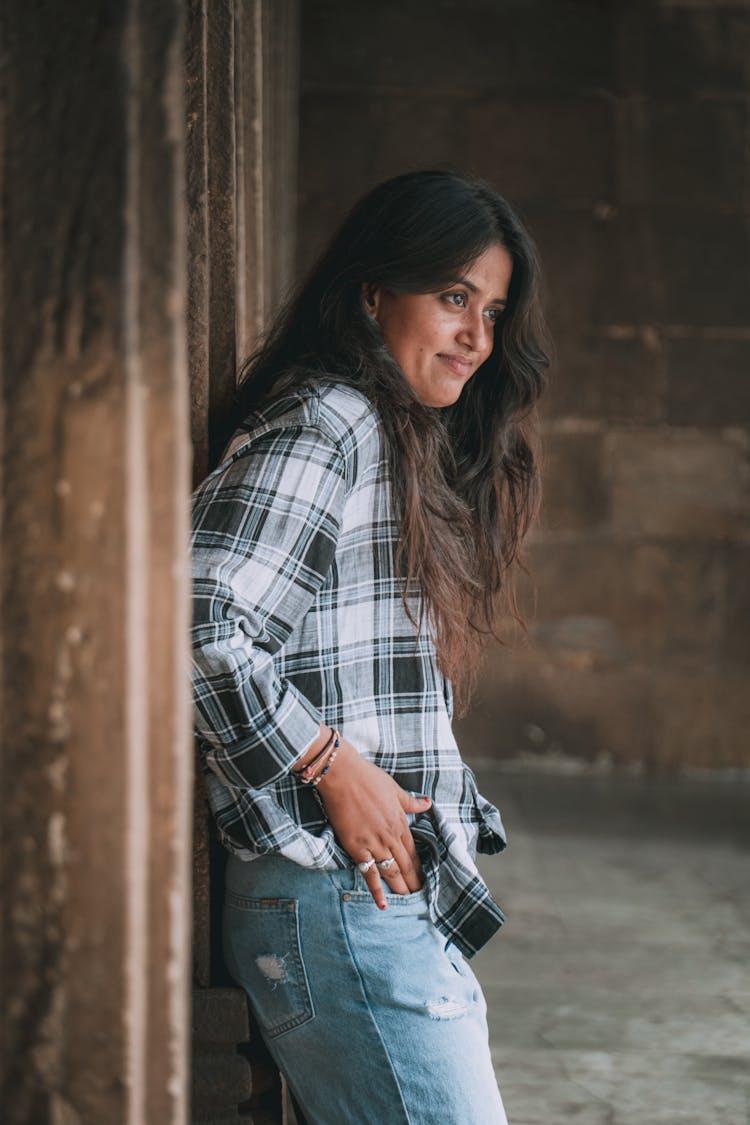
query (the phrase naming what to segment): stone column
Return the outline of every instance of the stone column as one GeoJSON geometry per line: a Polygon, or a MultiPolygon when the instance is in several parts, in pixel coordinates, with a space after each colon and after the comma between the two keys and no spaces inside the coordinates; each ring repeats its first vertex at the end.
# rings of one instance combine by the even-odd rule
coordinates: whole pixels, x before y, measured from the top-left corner
{"type": "Polygon", "coordinates": [[[190,818],[192,782],[188,648],[187,544],[190,455],[186,330],[183,6],[176,0],[62,5],[41,1],[5,5],[3,19],[2,486],[2,842],[0,880],[3,908],[3,1121],[8,1125],[137,1125],[188,1121],[190,818]]]}
{"type": "Polygon", "coordinates": [[[249,0],[238,7],[236,67],[237,71],[236,106],[237,180],[237,345],[240,359],[246,358],[294,281],[296,232],[299,77],[299,13],[297,0],[249,0]]]}
{"type": "MultiPolygon", "coordinates": [[[[190,0],[186,40],[189,303],[189,362],[192,390],[193,482],[196,486],[217,463],[226,439],[226,421],[242,360],[251,352],[290,279],[293,257],[296,198],[297,90],[297,0],[190,0]]],[[[258,1035],[251,1029],[244,992],[234,987],[222,963],[219,931],[225,852],[216,839],[206,805],[201,778],[195,787],[193,973],[193,1120],[196,1125],[218,1125],[251,1118],[255,1125],[281,1121],[279,1077],[258,1035]]]]}

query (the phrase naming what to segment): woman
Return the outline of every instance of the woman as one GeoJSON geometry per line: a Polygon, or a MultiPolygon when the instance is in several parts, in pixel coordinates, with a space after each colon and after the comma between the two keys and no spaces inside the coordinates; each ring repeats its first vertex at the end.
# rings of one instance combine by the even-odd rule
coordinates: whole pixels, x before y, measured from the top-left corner
{"type": "Polygon", "coordinates": [[[220,464],[195,493],[193,526],[195,717],[209,797],[221,840],[228,849],[223,947],[230,973],[246,991],[270,1050],[311,1125],[423,1123],[491,1125],[506,1121],[489,1054],[484,998],[466,962],[505,921],[473,863],[475,852],[499,852],[506,844],[499,812],[480,796],[452,735],[453,686],[463,707],[468,697],[485,637],[493,632],[501,595],[513,610],[512,571],[538,502],[538,470],[527,428],[546,368],[534,246],[506,202],[487,185],[444,171],[400,175],[378,186],[355,207],[250,364],[238,392],[231,439],[220,464]]]}

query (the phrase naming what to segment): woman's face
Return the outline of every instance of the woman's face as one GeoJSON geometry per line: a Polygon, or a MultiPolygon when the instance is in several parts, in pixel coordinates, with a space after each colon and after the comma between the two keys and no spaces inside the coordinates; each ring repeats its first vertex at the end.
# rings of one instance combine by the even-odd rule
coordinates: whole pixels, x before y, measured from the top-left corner
{"type": "Polygon", "coordinates": [[[380,326],[388,348],[421,401],[430,407],[446,407],[457,401],[466,383],[492,352],[495,327],[506,306],[513,265],[509,252],[502,245],[493,244],[445,290],[421,294],[395,293],[382,287],[370,287],[365,290],[366,307],[380,326]]]}

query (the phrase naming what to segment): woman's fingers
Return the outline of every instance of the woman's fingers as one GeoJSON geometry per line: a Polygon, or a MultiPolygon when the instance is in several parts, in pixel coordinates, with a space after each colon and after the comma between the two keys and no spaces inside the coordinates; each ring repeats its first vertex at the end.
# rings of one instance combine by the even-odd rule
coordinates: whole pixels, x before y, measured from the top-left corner
{"type": "Polygon", "coordinates": [[[410,889],[394,856],[387,856],[384,860],[379,861],[377,865],[382,879],[386,881],[391,892],[396,894],[405,895],[409,893],[410,889]]]}
{"type": "Polygon", "coordinates": [[[383,910],[387,907],[384,890],[376,863],[371,855],[363,862],[358,863],[359,869],[362,873],[369,890],[377,906],[383,910]]]}
{"type": "MultiPolygon", "coordinates": [[[[402,883],[406,888],[405,892],[400,886],[396,893],[411,893],[421,889],[423,878],[415,848],[412,856],[411,849],[407,848],[402,841],[396,841],[389,853],[394,860],[393,866],[384,872],[382,865],[380,865],[381,875],[396,874],[400,877],[402,883]]],[[[413,838],[409,838],[413,849],[413,838]]]]}
{"type": "MultiPolygon", "coordinates": [[[[416,866],[405,847],[400,843],[396,843],[390,851],[385,845],[374,849],[377,854],[382,854],[382,858],[377,861],[371,853],[358,864],[374,900],[381,910],[386,908],[385,892],[406,895],[420,889],[423,884],[423,876],[420,868],[416,866]]],[[[415,853],[416,864],[420,863],[415,853]]]]}
{"type": "Polygon", "coordinates": [[[409,834],[410,849],[402,841],[395,841],[391,848],[385,848],[386,853],[376,863],[381,879],[385,880],[391,892],[403,895],[417,891],[423,886],[423,876],[412,838],[409,834]]]}
{"type": "Polygon", "coordinates": [[[409,868],[404,870],[405,877],[411,886],[410,877],[414,884],[413,889],[420,889],[424,882],[424,875],[419,857],[416,848],[415,841],[407,824],[401,841],[408,859],[409,868]]]}

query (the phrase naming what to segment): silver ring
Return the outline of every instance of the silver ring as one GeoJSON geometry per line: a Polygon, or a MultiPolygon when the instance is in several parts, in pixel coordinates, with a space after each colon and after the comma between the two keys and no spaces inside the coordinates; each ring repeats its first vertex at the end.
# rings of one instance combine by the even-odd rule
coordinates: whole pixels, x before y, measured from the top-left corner
{"type": "Polygon", "coordinates": [[[378,869],[386,873],[396,862],[395,858],[391,856],[383,860],[377,862],[378,869]]]}
{"type": "Polygon", "coordinates": [[[357,864],[359,871],[364,875],[366,875],[375,863],[375,860],[372,856],[370,859],[361,862],[357,864]]]}

